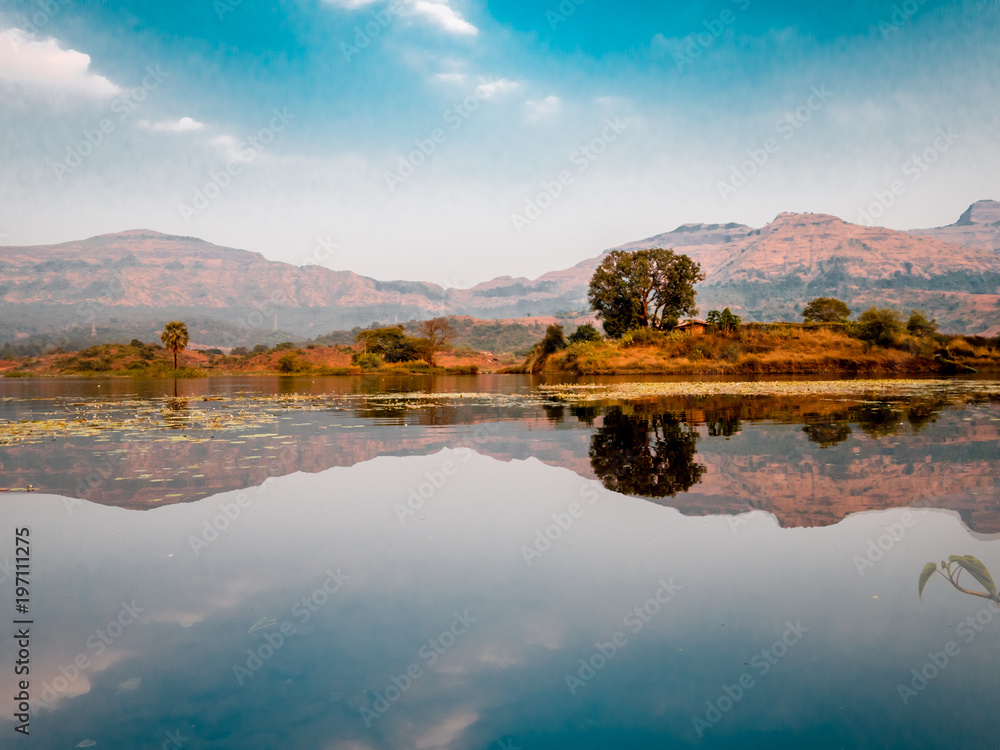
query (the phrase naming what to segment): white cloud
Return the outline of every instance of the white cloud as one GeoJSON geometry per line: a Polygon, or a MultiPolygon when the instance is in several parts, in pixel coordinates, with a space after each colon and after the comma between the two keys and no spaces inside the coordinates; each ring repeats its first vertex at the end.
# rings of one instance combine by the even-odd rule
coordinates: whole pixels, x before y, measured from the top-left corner
{"type": "Polygon", "coordinates": [[[189,117],[183,117],[175,122],[171,121],[151,122],[147,120],[142,120],[138,122],[139,127],[155,132],[163,132],[178,133],[196,131],[203,128],[204,124],[189,117]]]}
{"type": "Polygon", "coordinates": [[[230,135],[221,135],[209,142],[227,162],[248,163],[252,161],[257,157],[257,150],[248,147],[246,143],[241,141],[230,135]]]}
{"type": "Polygon", "coordinates": [[[99,98],[111,97],[119,93],[121,89],[105,77],[90,72],[90,55],[74,50],[63,50],[55,38],[40,40],[22,30],[14,28],[0,32],[0,81],[46,91],[99,98]]]}
{"type": "Polygon", "coordinates": [[[525,107],[527,114],[527,118],[534,121],[546,119],[559,113],[562,107],[562,101],[558,96],[550,95],[540,102],[530,101],[525,102],[525,107]]]}
{"type": "Polygon", "coordinates": [[[450,33],[474,36],[478,34],[478,29],[463,18],[445,2],[431,2],[427,0],[418,0],[411,4],[413,14],[424,16],[437,24],[450,33]]]}
{"type": "MultiPolygon", "coordinates": [[[[422,16],[449,33],[461,35],[475,36],[479,33],[477,28],[466,20],[449,4],[451,0],[399,0],[399,7],[405,15],[422,16]]],[[[324,0],[327,4],[350,10],[364,8],[379,1],[377,0],[324,0]]]]}
{"type": "Polygon", "coordinates": [[[520,85],[519,83],[505,79],[500,79],[496,80],[484,80],[476,89],[476,94],[482,98],[487,99],[491,98],[495,95],[518,89],[520,85]]]}

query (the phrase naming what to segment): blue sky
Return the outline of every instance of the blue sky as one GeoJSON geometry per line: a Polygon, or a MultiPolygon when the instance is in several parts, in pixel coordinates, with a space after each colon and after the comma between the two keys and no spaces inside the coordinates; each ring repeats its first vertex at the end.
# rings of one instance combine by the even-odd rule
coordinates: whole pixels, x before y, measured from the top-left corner
{"type": "Polygon", "coordinates": [[[533,276],[576,263],[607,248],[697,221],[764,224],[783,211],[815,211],[901,229],[950,223],[975,199],[1000,198],[999,3],[908,0],[811,4],[766,0],[607,3],[594,0],[537,3],[475,0],[193,0],[184,3],[47,0],[0,0],[0,243],[52,243],[137,227],[200,237],[298,264],[320,257],[325,265],[381,278],[410,278],[463,287],[501,274],[533,276]]]}

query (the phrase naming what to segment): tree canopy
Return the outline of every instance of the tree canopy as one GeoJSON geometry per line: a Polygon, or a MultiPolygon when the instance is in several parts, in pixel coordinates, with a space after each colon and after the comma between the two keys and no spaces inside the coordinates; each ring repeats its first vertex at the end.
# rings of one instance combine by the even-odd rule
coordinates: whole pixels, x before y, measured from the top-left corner
{"type": "Polygon", "coordinates": [[[907,322],[907,330],[915,336],[929,336],[935,334],[939,328],[936,319],[932,319],[928,320],[923,311],[913,310],[907,322]]]}
{"type": "Polygon", "coordinates": [[[846,322],[852,312],[843,301],[830,297],[821,297],[814,299],[807,304],[802,313],[805,322],[828,323],[838,323],[846,322]]]}
{"type": "Polygon", "coordinates": [[[179,351],[185,349],[189,342],[189,335],[185,323],[178,321],[171,321],[166,324],[160,338],[165,348],[173,352],[174,358],[174,369],[177,369],[177,357],[179,351]]]}
{"type": "Polygon", "coordinates": [[[857,336],[863,340],[879,346],[891,346],[903,328],[901,317],[897,311],[889,308],[880,308],[872,307],[859,317],[857,325],[857,336]]]}
{"type": "Polygon", "coordinates": [[[685,255],[679,255],[668,249],[654,248],[630,252],[619,250],[610,252],[599,265],[590,282],[588,298],[609,336],[619,338],[628,331],[639,328],[670,330],[681,316],[692,316],[697,314],[694,285],[705,278],[698,264],[685,255]]]}
{"type": "Polygon", "coordinates": [[[357,341],[364,344],[366,353],[378,355],[386,362],[404,362],[420,359],[423,342],[419,339],[407,336],[402,325],[369,329],[358,332],[356,336],[357,341]]]}

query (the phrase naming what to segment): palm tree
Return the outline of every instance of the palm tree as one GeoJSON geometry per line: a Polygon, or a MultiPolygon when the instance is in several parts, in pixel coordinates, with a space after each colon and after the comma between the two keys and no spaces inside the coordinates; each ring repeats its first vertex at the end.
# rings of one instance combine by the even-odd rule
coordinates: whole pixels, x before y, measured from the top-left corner
{"type": "Polygon", "coordinates": [[[174,358],[174,369],[177,370],[177,358],[178,352],[186,347],[189,341],[189,335],[186,326],[183,322],[173,321],[165,325],[164,330],[161,334],[161,341],[167,349],[173,352],[174,358]]]}

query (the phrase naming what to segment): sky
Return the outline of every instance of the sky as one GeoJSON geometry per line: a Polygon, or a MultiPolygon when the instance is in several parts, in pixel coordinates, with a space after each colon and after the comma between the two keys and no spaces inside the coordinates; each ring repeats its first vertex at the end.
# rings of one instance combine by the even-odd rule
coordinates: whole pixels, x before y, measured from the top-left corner
{"type": "Polygon", "coordinates": [[[848,221],[904,229],[950,224],[976,199],[1000,199],[1000,2],[924,0],[851,0],[820,4],[766,0],[613,3],[597,0],[281,0],[96,1],[0,0],[0,245],[50,244],[137,228],[199,238],[299,265],[313,262],[382,279],[414,279],[462,288],[501,275],[534,277],[595,256],[605,249],[695,222],[765,224],[784,211],[830,213],[848,221]]]}

